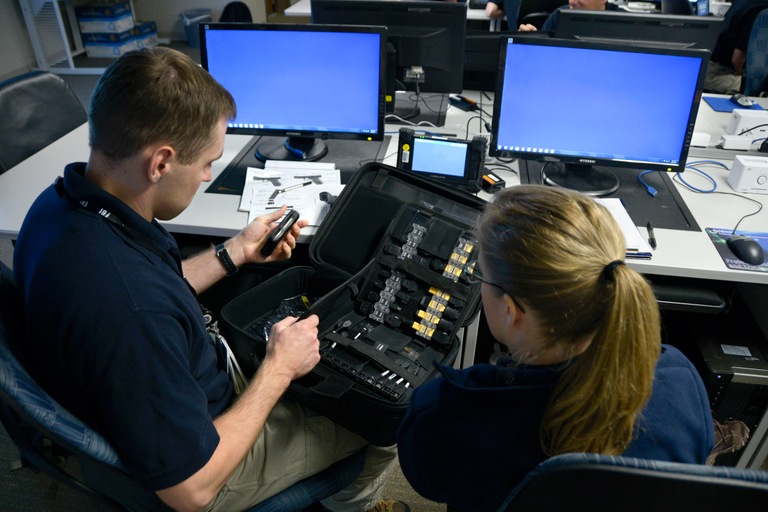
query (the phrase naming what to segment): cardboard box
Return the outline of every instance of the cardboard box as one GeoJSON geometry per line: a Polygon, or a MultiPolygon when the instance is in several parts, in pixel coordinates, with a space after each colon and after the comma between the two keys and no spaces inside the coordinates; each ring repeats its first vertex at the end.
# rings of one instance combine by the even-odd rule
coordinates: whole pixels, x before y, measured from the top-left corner
{"type": "Polygon", "coordinates": [[[152,47],[157,46],[158,42],[156,23],[153,21],[137,21],[132,31],[136,40],[136,48],[152,47]]]}
{"type": "Polygon", "coordinates": [[[118,34],[128,31],[134,27],[133,15],[131,11],[129,2],[98,2],[75,8],[81,34],[94,33],[111,33],[118,34]]]}
{"type": "Polygon", "coordinates": [[[131,29],[120,33],[88,33],[82,34],[84,48],[88,57],[103,58],[118,57],[132,50],[137,49],[137,37],[132,28],[131,29]]]}

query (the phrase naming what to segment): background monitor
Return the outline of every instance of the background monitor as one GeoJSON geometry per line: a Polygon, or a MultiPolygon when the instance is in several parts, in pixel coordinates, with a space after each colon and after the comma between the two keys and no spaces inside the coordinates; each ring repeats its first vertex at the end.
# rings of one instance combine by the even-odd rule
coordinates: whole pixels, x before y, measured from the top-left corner
{"type": "Polygon", "coordinates": [[[553,39],[510,38],[501,46],[499,74],[495,100],[490,152],[492,156],[511,157],[544,162],[545,183],[576,189],[594,195],[607,195],[618,189],[618,179],[612,172],[613,167],[670,171],[683,171],[697,114],[709,53],[702,50],[660,49],[553,39]]]}
{"type": "Polygon", "coordinates": [[[688,15],[695,14],[695,0],[693,0],[693,6],[692,4],[692,0],[661,0],[661,11],[665,14],[671,14],[688,15]]]}
{"type": "Polygon", "coordinates": [[[464,69],[463,90],[476,90],[494,92],[499,62],[499,47],[501,39],[505,39],[513,35],[520,37],[551,37],[551,32],[537,31],[526,32],[508,31],[468,30],[465,37],[464,69]]]}
{"type": "Polygon", "coordinates": [[[391,53],[388,71],[391,77],[387,86],[388,101],[393,105],[395,89],[403,89],[413,91],[439,93],[460,93],[462,89],[464,43],[466,27],[466,3],[461,3],[408,0],[404,1],[382,0],[311,0],[311,13],[312,23],[347,25],[377,25],[386,27],[391,53]],[[423,68],[423,75],[415,81],[411,76],[415,67],[423,68]]]}
{"type": "Polygon", "coordinates": [[[318,160],[327,153],[327,145],[320,139],[384,140],[384,88],[386,35],[382,27],[339,27],[316,25],[291,25],[231,23],[201,23],[201,61],[204,68],[233,95],[237,106],[237,117],[228,124],[227,133],[279,136],[257,146],[256,154],[259,160],[318,160]]]}
{"type": "Polygon", "coordinates": [[[633,13],[614,11],[563,10],[559,13],[553,36],[559,38],[650,46],[677,48],[698,48],[712,51],[722,28],[722,18],[644,13],[633,13]]]}

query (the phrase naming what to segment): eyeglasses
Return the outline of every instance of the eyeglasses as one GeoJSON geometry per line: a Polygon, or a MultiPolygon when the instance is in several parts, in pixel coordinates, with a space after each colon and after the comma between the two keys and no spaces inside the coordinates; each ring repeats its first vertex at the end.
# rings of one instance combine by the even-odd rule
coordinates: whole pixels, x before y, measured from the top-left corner
{"type": "Polygon", "coordinates": [[[522,313],[526,313],[526,310],[514,296],[502,286],[485,277],[482,273],[479,267],[479,262],[475,259],[468,261],[464,267],[464,272],[467,279],[470,283],[484,283],[488,285],[496,287],[509,296],[515,305],[520,309],[522,313]]]}

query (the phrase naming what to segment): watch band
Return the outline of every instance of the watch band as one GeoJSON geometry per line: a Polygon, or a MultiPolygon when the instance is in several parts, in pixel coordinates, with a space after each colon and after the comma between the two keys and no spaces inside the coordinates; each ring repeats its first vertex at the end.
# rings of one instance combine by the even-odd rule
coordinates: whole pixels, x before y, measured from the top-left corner
{"type": "Polygon", "coordinates": [[[215,248],[215,253],[217,257],[227,272],[230,276],[234,274],[238,271],[238,267],[235,265],[223,243],[219,243],[215,248]]]}

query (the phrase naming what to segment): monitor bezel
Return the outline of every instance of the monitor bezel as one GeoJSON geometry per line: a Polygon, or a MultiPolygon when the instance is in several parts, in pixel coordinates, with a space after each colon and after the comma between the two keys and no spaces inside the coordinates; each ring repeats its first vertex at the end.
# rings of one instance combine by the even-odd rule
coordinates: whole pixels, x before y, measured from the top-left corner
{"type": "Polygon", "coordinates": [[[547,38],[510,37],[500,40],[499,59],[499,69],[495,96],[489,155],[499,158],[514,158],[532,161],[548,162],[562,164],[578,164],[616,168],[653,170],[671,172],[682,172],[685,167],[698,111],[702,98],[702,92],[709,55],[709,51],[698,49],[683,49],[651,48],[625,45],[547,38]],[[524,150],[499,149],[499,121],[504,100],[503,84],[506,64],[507,44],[516,44],[566,47],[638,53],[649,53],[681,56],[695,58],[700,61],[699,72],[691,104],[682,147],[676,164],[669,163],[613,159],[583,155],[543,154],[524,150]]]}
{"type": "MultiPolygon", "coordinates": [[[[332,130],[243,127],[227,126],[227,134],[285,137],[326,140],[330,139],[372,141],[383,141],[385,136],[385,90],[386,68],[386,28],[379,26],[356,26],[297,24],[230,23],[209,22],[199,24],[200,36],[200,48],[201,64],[204,69],[209,70],[206,30],[296,32],[327,32],[350,33],[367,33],[379,35],[379,85],[377,95],[377,119],[375,132],[337,131],[332,130]]],[[[344,91],[340,89],[338,99],[329,98],[329,103],[343,101],[344,91]]],[[[258,56],[265,49],[254,49],[254,58],[258,56]]],[[[306,79],[297,73],[297,79],[306,79]]]]}
{"type": "Polygon", "coordinates": [[[665,31],[665,35],[679,35],[685,32],[679,29],[702,27],[701,33],[707,36],[706,40],[691,41],[683,38],[666,39],[670,47],[679,43],[679,48],[697,48],[712,51],[722,28],[723,17],[650,13],[634,13],[618,11],[602,11],[566,9],[560,12],[552,34],[554,38],[601,42],[609,44],[633,44],[631,40],[648,41],[642,46],[654,46],[654,43],[661,40],[657,38],[652,39],[649,35],[659,31],[665,31]],[[601,29],[613,26],[618,27],[615,34],[604,35],[601,29]],[[637,33],[638,37],[628,37],[633,32],[637,33]]]}

